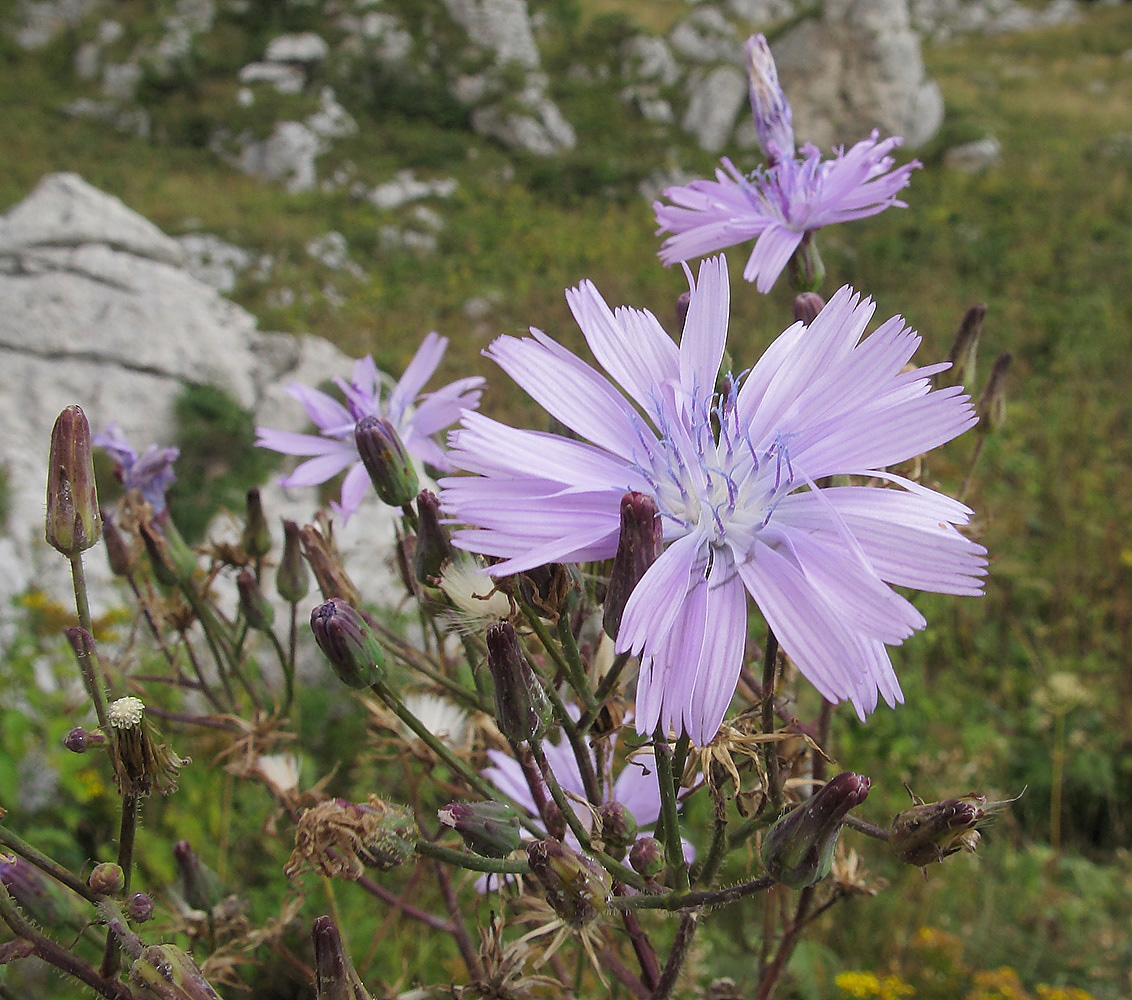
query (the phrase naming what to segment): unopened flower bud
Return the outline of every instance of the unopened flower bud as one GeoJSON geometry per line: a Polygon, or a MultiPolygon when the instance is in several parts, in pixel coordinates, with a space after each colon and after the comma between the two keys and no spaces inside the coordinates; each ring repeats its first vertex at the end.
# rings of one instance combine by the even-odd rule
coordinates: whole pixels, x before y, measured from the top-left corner
{"type": "Polygon", "coordinates": [[[246,492],[246,504],[245,523],[241,538],[241,545],[245,553],[255,559],[262,559],[271,550],[272,542],[269,526],[263,510],[261,495],[259,488],[253,487],[246,492]]]}
{"type": "Polygon", "coordinates": [[[791,109],[778,79],[776,66],[765,36],[761,33],[748,37],[745,45],[748,73],[749,97],[759,142],[770,164],[793,157],[795,152],[791,109]]]}
{"type": "Polygon", "coordinates": [[[953,385],[963,385],[970,391],[974,384],[976,371],[978,346],[987,309],[986,303],[979,303],[970,307],[966,312],[961,322],[946,360],[953,366],[940,377],[946,380],[940,384],[953,385]]]}
{"type": "Polygon", "coordinates": [[[57,925],[66,912],[56,892],[51,888],[51,883],[41,871],[24,859],[0,850],[0,881],[12,897],[28,915],[44,926],[57,925]]]}
{"type": "Polygon", "coordinates": [[[274,621],[274,612],[259,586],[254,576],[250,571],[244,570],[237,576],[237,584],[240,609],[249,628],[256,631],[266,632],[270,630],[274,621]]]}
{"type": "Polygon", "coordinates": [[[550,707],[546,695],[524,656],[513,627],[507,621],[501,621],[487,628],[488,663],[494,684],[494,702],[496,722],[501,733],[507,738],[517,743],[541,737],[546,731],[550,713],[550,707]]]}
{"type": "Polygon", "coordinates": [[[156,579],[164,586],[173,587],[190,581],[197,568],[197,559],[191,548],[185,541],[166,511],[153,521],[143,520],[139,525],[139,530],[156,579]]]}
{"type": "Polygon", "coordinates": [[[366,803],[352,803],[342,798],[319,803],[303,814],[296,827],[296,846],[284,869],[290,879],[304,871],[312,869],[325,876],[357,880],[367,867],[389,870],[411,860],[421,834],[410,810],[403,806],[385,802],[371,795],[366,803]]]}
{"type": "Polygon", "coordinates": [[[419,491],[418,478],[412,461],[395,427],[389,420],[368,414],[356,423],[354,436],[359,455],[379,498],[389,506],[402,507],[410,503],[419,491]]]}
{"type": "Polygon", "coordinates": [[[802,888],[816,883],[830,873],[834,850],[845,815],[866,799],[871,783],[869,778],[850,772],[844,772],[831,779],[810,798],[775,823],[764,837],[761,856],[768,873],[778,881],[794,888],[802,888]]]}
{"type": "Polygon", "coordinates": [[[107,709],[108,724],[116,731],[111,749],[116,783],[122,795],[149,795],[155,786],[163,795],[175,790],[179,769],[191,762],[191,758],[181,758],[161,740],[160,734],[144,719],[145,704],[136,697],[124,697],[112,702],[107,709]]]}
{"type": "Polygon", "coordinates": [[[440,521],[440,507],[438,497],[430,490],[422,490],[417,497],[418,526],[413,556],[413,569],[415,578],[421,583],[431,586],[437,586],[445,565],[451,561],[453,553],[448,531],[440,521]]]}
{"type": "Polygon", "coordinates": [[[897,815],[891,824],[889,844],[897,858],[906,863],[922,867],[960,851],[974,852],[981,837],[977,827],[984,825],[1017,799],[989,802],[982,794],[970,793],[962,797],[924,804],[917,799],[915,805],[897,815]]]}
{"type": "Polygon", "coordinates": [[[626,806],[619,802],[614,801],[601,804],[595,811],[600,836],[607,852],[616,858],[621,858],[634,842],[637,834],[637,821],[626,806]]]}
{"type": "Polygon", "coordinates": [[[125,875],[123,869],[115,863],[105,862],[97,865],[93,868],[88,878],[88,886],[95,893],[111,895],[121,892],[125,886],[125,875]]]}
{"type": "Polygon", "coordinates": [[[664,870],[666,864],[664,847],[659,840],[650,836],[645,836],[637,839],[629,851],[629,861],[632,868],[644,877],[649,879],[654,878],[664,870]]]}
{"type": "Polygon", "coordinates": [[[685,289],[677,298],[675,306],[676,329],[682,331],[685,325],[691,302],[691,292],[685,289]]]}
{"type": "Polygon", "coordinates": [[[351,606],[341,599],[334,598],[315,608],[311,615],[311,627],[317,644],[342,682],[355,689],[366,688],[378,682],[384,674],[385,668],[384,654],[379,642],[368,624],[351,606]]]}
{"type": "Polygon", "coordinates": [[[370,1000],[371,996],[362,983],[345,949],[337,928],[330,916],[320,916],[313,922],[312,931],[315,959],[315,1000],[370,1000]]]}
{"type": "Polygon", "coordinates": [[[151,896],[143,892],[134,892],[129,897],[126,904],[126,910],[131,920],[137,923],[143,923],[152,919],[155,909],[155,904],[151,896]]]}
{"type": "Polygon", "coordinates": [[[62,411],[54,424],[50,445],[46,508],[46,541],[64,555],[75,556],[94,545],[101,535],[101,518],[96,492],[89,425],[81,407],[73,404],[62,411]]]}
{"type": "Polygon", "coordinates": [[[663,550],[663,529],[658,507],[654,497],[638,492],[626,492],[620,501],[620,531],[617,551],[613,561],[604,603],[603,628],[610,637],[616,639],[625,607],[635,587],[663,550]]]}
{"type": "Polygon", "coordinates": [[[69,731],[63,742],[65,748],[74,753],[79,754],[85,753],[90,749],[104,746],[108,740],[103,733],[96,731],[89,731],[82,727],[76,727],[69,731]]]}
{"type": "Polygon", "coordinates": [[[297,604],[307,595],[309,588],[309,573],[301,552],[300,529],[296,522],[289,520],[283,520],[284,542],[283,554],[276,575],[276,588],[281,598],[291,604],[297,604]]]}
{"type": "Polygon", "coordinates": [[[530,841],[525,848],[532,875],[544,886],[547,903],[566,924],[578,927],[588,924],[603,912],[607,907],[612,884],[611,876],[598,862],[573,850],[555,839],[530,841]]]}
{"type": "Polygon", "coordinates": [[[816,242],[813,232],[807,232],[789,260],[788,265],[788,273],[794,288],[799,292],[816,291],[820,288],[825,276],[825,267],[816,242]]]}
{"type": "Polygon", "coordinates": [[[989,434],[1000,429],[1005,422],[1006,412],[1006,375],[1012,360],[1011,353],[1004,353],[996,359],[990,376],[976,406],[979,422],[976,426],[978,431],[983,434],[989,434]]]}
{"type": "Polygon", "coordinates": [[[325,534],[312,524],[301,528],[300,539],[304,555],[326,600],[340,598],[349,604],[356,606],[361,604],[361,595],[347,574],[332,536],[329,531],[325,534]]]}
{"type": "Polygon", "coordinates": [[[437,812],[441,823],[456,830],[469,850],[482,856],[494,858],[503,858],[519,847],[521,840],[517,814],[513,808],[505,803],[489,801],[485,802],[452,802],[437,812]]]}
{"type": "Polygon", "coordinates": [[[825,303],[821,295],[813,291],[801,292],[796,296],[793,305],[793,317],[796,322],[801,322],[807,326],[811,324],[824,307],[825,303]]]}
{"type": "Polygon", "coordinates": [[[140,957],[133,962],[130,973],[131,984],[138,987],[144,1000],[221,1000],[192,958],[182,949],[173,945],[163,944],[146,947],[140,957]]]}
{"type": "Polygon", "coordinates": [[[209,913],[225,896],[224,888],[217,873],[203,863],[187,840],[180,840],[173,846],[173,853],[179,874],[179,885],[182,897],[192,908],[209,913]]]}
{"type": "Polygon", "coordinates": [[[111,515],[104,510],[101,515],[103,527],[103,536],[106,546],[109,566],[113,574],[120,577],[127,577],[131,572],[134,556],[133,547],[119,528],[111,515]]]}

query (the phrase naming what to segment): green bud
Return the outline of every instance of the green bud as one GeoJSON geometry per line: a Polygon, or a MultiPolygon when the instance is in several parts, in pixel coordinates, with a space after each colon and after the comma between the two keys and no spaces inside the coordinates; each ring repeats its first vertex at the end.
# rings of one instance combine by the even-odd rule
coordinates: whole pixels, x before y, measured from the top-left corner
{"type": "Polygon", "coordinates": [[[173,945],[164,944],[146,947],[139,958],[133,962],[130,973],[130,982],[141,990],[140,996],[147,1000],[221,1000],[192,958],[180,948],[173,945]]]}
{"type": "Polygon", "coordinates": [[[1006,375],[1012,360],[1011,353],[1004,353],[997,358],[992,369],[992,372],[976,405],[976,409],[979,419],[976,430],[985,435],[1000,429],[1005,422],[1006,412],[1006,375]]]}
{"type": "Polygon", "coordinates": [[[113,895],[121,892],[125,887],[125,875],[123,870],[118,864],[106,862],[96,865],[92,870],[88,878],[88,886],[93,892],[106,895],[113,895]]]}
{"type": "Polygon", "coordinates": [[[539,738],[545,733],[550,716],[550,706],[546,695],[522,653],[515,631],[509,623],[501,620],[487,629],[488,664],[494,683],[494,702],[496,722],[501,734],[516,743],[539,738]]]}
{"type": "Polygon", "coordinates": [[[173,587],[188,583],[197,569],[196,555],[180,534],[166,510],[152,521],[144,519],[139,525],[139,530],[156,579],[164,586],[173,587]]]}
{"type": "Polygon", "coordinates": [[[629,854],[629,861],[632,868],[644,877],[649,879],[654,878],[662,872],[666,865],[664,845],[655,838],[648,835],[637,839],[631,848],[629,854]]]}
{"type": "Polygon", "coordinates": [[[379,642],[368,624],[349,604],[337,597],[315,608],[311,615],[311,627],[317,644],[342,682],[355,689],[366,688],[378,682],[385,672],[384,654],[379,642]]]}
{"type": "Polygon", "coordinates": [[[330,916],[320,916],[313,922],[312,931],[315,959],[315,1000],[371,1000],[371,996],[362,983],[345,949],[337,928],[330,916]]]}
{"type": "Polygon", "coordinates": [[[788,273],[796,292],[815,292],[819,290],[825,278],[825,268],[815,240],[813,232],[807,232],[788,262],[788,273]]]}
{"type": "Polygon", "coordinates": [[[379,498],[389,506],[402,507],[410,503],[417,494],[419,488],[417,475],[411,458],[406,450],[394,425],[386,419],[370,415],[360,418],[355,427],[355,441],[359,455],[379,498]]]}
{"type": "Polygon", "coordinates": [[[237,584],[240,609],[249,628],[256,631],[265,632],[270,630],[274,621],[274,611],[262,592],[253,574],[246,570],[237,575],[237,584]]]}
{"type": "Polygon", "coordinates": [[[301,535],[300,529],[296,522],[289,520],[283,520],[284,544],[283,554],[276,575],[276,588],[281,598],[291,604],[298,604],[309,592],[309,574],[306,563],[302,556],[300,539],[301,535]]]}
{"type": "Polygon", "coordinates": [[[766,834],[763,840],[761,854],[767,872],[778,881],[794,888],[801,888],[812,885],[828,875],[832,865],[833,853],[845,815],[867,798],[871,783],[869,778],[850,772],[844,772],[831,779],[807,800],[777,821],[766,834]]]}
{"type": "Polygon", "coordinates": [[[572,926],[581,927],[591,922],[607,908],[612,884],[611,876],[597,861],[570,849],[557,840],[537,840],[528,843],[526,849],[531,872],[544,888],[547,902],[561,919],[572,926]]]}
{"type": "Polygon", "coordinates": [[[986,304],[979,303],[970,307],[964,315],[946,360],[953,366],[942,376],[946,385],[963,385],[970,391],[975,381],[978,347],[987,308],[986,304]]]}
{"type": "Polygon", "coordinates": [[[634,842],[637,834],[637,822],[628,808],[621,803],[616,801],[604,803],[596,808],[595,813],[599,832],[606,851],[616,858],[621,858],[634,842]]]}
{"type": "Polygon", "coordinates": [[[89,425],[81,407],[73,405],[64,409],[55,422],[51,436],[46,499],[46,541],[67,557],[77,555],[94,545],[100,537],[102,524],[96,493],[89,425]]]}
{"type": "Polygon", "coordinates": [[[437,812],[441,823],[456,830],[469,850],[484,857],[504,858],[520,846],[521,838],[517,814],[512,807],[504,803],[488,801],[484,802],[452,802],[437,812]]]}
{"type": "Polygon", "coordinates": [[[259,560],[268,554],[272,546],[270,530],[263,510],[260,490],[254,487],[247,490],[245,524],[241,539],[241,545],[247,555],[259,560]]]}

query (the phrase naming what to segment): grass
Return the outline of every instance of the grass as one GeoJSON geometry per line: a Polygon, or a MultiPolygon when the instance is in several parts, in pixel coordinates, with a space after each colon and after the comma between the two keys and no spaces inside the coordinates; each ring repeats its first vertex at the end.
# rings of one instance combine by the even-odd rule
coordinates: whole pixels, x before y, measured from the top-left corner
{"type": "MultiPolygon", "coordinates": [[[[982,601],[924,600],[931,627],[894,655],[909,703],[861,725],[841,719],[835,753],[848,767],[894,778],[875,790],[864,812],[882,823],[907,800],[897,778],[929,798],[980,789],[1003,798],[1028,791],[989,835],[986,851],[922,878],[868,852],[867,863],[895,890],[851,903],[824,923],[794,964],[792,987],[798,997],[831,996],[834,973],[859,968],[917,983],[917,996],[963,996],[977,972],[1010,966],[1030,992],[1042,983],[1078,985],[1103,1000],[1127,996],[1132,965],[1125,929],[1132,918],[1127,843],[1132,824],[1132,541],[1131,299],[1126,290],[1132,263],[1132,78],[1121,55],[1132,48],[1132,10],[1125,6],[1089,9],[1082,24],[1026,35],[967,39],[925,52],[929,72],[942,86],[949,114],[940,137],[916,155],[924,162],[908,193],[909,207],[820,236],[831,289],[846,280],[875,297],[880,318],[899,311],[923,334],[922,363],[943,357],[965,307],[980,300],[989,303],[980,376],[999,352],[1013,353],[1007,425],[988,441],[969,500],[994,563],[982,601]],[[987,134],[1002,143],[1002,164],[970,176],[942,166],[947,146],[987,134]],[[1061,676],[1072,678],[1080,695],[1070,705],[1050,702],[1061,676]]],[[[237,174],[191,142],[186,122],[221,120],[235,101],[221,75],[202,82],[191,101],[179,92],[152,96],[156,139],[147,142],[65,117],[57,109],[77,92],[64,54],[27,55],[0,49],[0,85],[9,102],[0,122],[0,205],[14,204],[49,170],[72,169],[173,233],[199,228],[277,258],[268,280],[244,279],[235,296],[271,329],[320,332],[353,354],[372,351],[382,366],[399,371],[430,328],[452,338],[443,377],[476,371],[492,378],[484,409],[520,421],[536,413],[478,355],[493,336],[537,325],[576,349],[581,346],[561,290],[591,276],[610,302],[647,305],[666,321],[685,279],[657,265],[651,212],[635,188],[656,167],[709,172],[715,159],[629,115],[600,84],[555,78],[555,93],[579,134],[578,151],[553,162],[515,160],[458,124],[440,127],[424,112],[379,112],[319,167],[323,174],[346,162],[371,186],[410,166],[422,177],[453,176],[461,184],[455,196],[434,205],[447,221],[437,255],[381,250],[379,227],[411,224],[411,208],[385,213],[340,191],[292,196],[237,174]],[[344,233],[365,278],[329,274],[305,255],[306,241],[332,228],[344,233]],[[486,293],[499,298],[486,320],[467,317],[463,303],[486,293]],[[294,289],[293,306],[269,306],[272,291],[294,289]],[[322,290],[329,281],[347,300],[338,306],[322,290]]],[[[214,776],[148,816],[155,834],[186,829],[205,842],[221,837],[231,865],[268,810],[266,801],[241,804],[245,816],[226,816],[210,798],[214,776]]],[[[764,297],[736,287],[731,353],[750,360],[786,324],[791,298],[783,287],[764,297]]],[[[739,908],[704,940],[699,972],[742,977],[757,913],[739,908]]],[[[684,4],[590,0],[574,10],[574,31],[611,30],[610,14],[665,29],[684,4]]],[[[956,482],[973,445],[963,440],[932,461],[931,474],[956,482]]],[[[326,766],[348,746],[331,736],[307,750],[313,768],[326,766]]],[[[397,961],[378,949],[367,971],[387,983],[398,979],[397,961]]],[[[310,692],[303,704],[305,724],[341,710],[310,692]]],[[[6,728],[7,750],[26,753],[22,728],[6,728]]],[[[370,922],[341,891],[336,902],[370,929],[370,922]]],[[[150,858],[154,881],[168,876],[168,860],[150,858]]],[[[252,905],[269,911],[274,899],[266,888],[252,905]]],[[[373,775],[342,775],[343,788],[373,775]]],[[[728,255],[737,274],[746,252],[728,255]]],[[[441,943],[438,964],[454,961],[441,943]]]]}

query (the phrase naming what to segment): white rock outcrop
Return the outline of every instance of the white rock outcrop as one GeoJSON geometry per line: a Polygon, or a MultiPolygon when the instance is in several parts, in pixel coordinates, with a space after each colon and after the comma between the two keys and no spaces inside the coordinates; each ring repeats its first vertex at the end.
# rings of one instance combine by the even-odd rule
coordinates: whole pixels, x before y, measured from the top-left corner
{"type": "MultiPolygon", "coordinates": [[[[115,420],[139,451],[152,442],[169,444],[173,433],[172,405],[186,383],[214,384],[226,390],[254,414],[256,423],[295,431],[306,428],[305,412],[283,389],[292,381],[315,384],[350,371],[351,360],[322,338],[259,332],[255,318],[185,270],[183,247],[114,197],[93,188],[72,173],[46,176],[27,198],[0,218],[0,349],[6,376],[0,398],[0,461],[7,475],[9,498],[7,535],[0,539],[0,617],[8,614],[12,597],[35,583],[67,603],[70,586],[66,563],[42,538],[49,435],[57,414],[70,403],[82,404],[95,431],[115,420]]],[[[372,498],[341,532],[339,540],[357,581],[369,598],[395,600],[398,592],[388,569],[372,556],[392,535],[392,516],[372,498]]],[[[272,483],[263,490],[270,518],[310,519],[318,500],[313,489],[285,492],[272,483]]],[[[85,560],[96,610],[119,604],[123,598],[111,582],[101,542],[85,560]]]]}

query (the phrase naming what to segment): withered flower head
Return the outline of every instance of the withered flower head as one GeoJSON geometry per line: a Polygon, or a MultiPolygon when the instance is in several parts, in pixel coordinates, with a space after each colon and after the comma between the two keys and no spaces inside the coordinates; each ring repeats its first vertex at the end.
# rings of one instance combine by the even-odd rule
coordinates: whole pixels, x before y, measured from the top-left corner
{"type": "Polygon", "coordinates": [[[581,927],[591,922],[607,909],[612,882],[610,874],[595,860],[575,851],[556,840],[545,839],[528,842],[526,849],[531,872],[544,888],[547,902],[561,920],[572,927],[581,927]]]}
{"type": "Polygon", "coordinates": [[[145,706],[141,700],[134,697],[123,697],[111,703],[107,711],[108,722],[115,732],[111,753],[114,765],[116,786],[123,795],[149,795],[154,788],[164,795],[175,790],[179,769],[192,762],[190,758],[182,758],[161,740],[161,735],[144,717],[145,706]]]}
{"type": "Polygon", "coordinates": [[[285,875],[293,879],[307,869],[329,877],[339,877],[353,881],[361,877],[366,867],[388,870],[406,862],[412,857],[421,832],[407,807],[384,802],[372,794],[366,803],[352,803],[343,799],[326,800],[302,814],[296,829],[296,846],[284,868],[285,875]]]}
{"type": "Polygon", "coordinates": [[[923,867],[960,851],[975,852],[981,837],[978,827],[985,825],[1018,798],[989,802],[985,796],[977,793],[970,793],[962,797],[927,803],[916,799],[916,804],[896,816],[891,824],[889,844],[897,858],[909,864],[923,867]]]}
{"type": "Polygon", "coordinates": [[[340,598],[354,606],[360,606],[362,602],[360,593],[349,577],[343,565],[342,558],[335,545],[332,532],[329,528],[324,532],[314,525],[305,525],[300,532],[300,540],[303,554],[307,561],[326,600],[340,598]]]}

